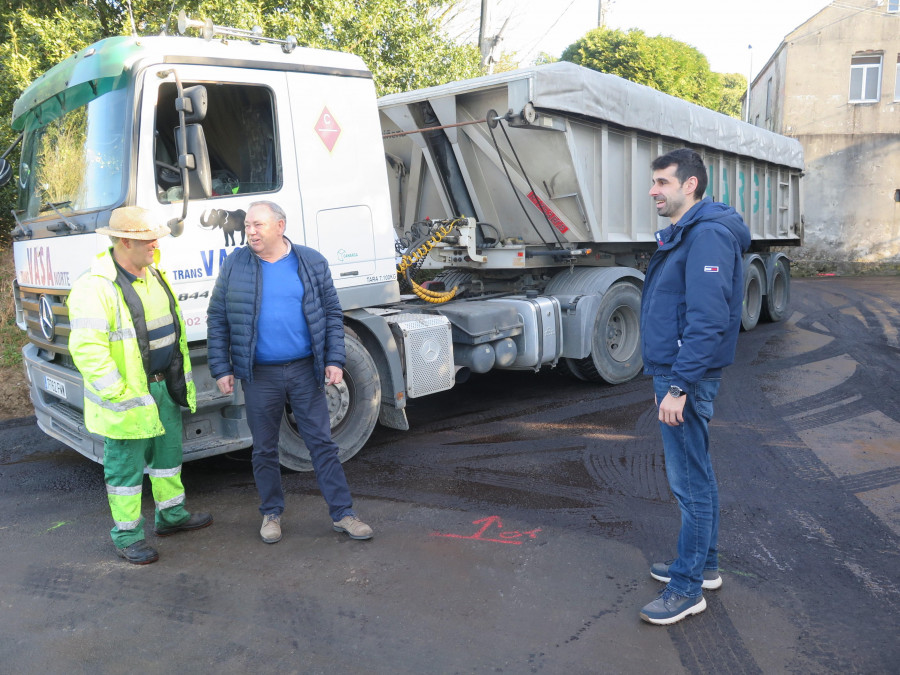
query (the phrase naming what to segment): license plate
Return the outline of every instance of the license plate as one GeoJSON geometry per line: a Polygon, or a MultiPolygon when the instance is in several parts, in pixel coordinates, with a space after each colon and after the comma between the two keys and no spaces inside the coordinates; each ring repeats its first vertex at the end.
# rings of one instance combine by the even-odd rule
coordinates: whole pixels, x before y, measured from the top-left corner
{"type": "Polygon", "coordinates": [[[66,399],[66,388],[64,383],[48,376],[45,376],[45,390],[60,398],[66,399]]]}

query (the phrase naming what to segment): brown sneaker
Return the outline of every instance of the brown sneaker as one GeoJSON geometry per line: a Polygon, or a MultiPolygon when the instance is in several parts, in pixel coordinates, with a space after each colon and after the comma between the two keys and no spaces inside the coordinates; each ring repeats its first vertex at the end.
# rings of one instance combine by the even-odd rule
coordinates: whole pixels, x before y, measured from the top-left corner
{"type": "Polygon", "coordinates": [[[262,528],[261,526],[260,534],[263,541],[268,544],[274,544],[281,540],[282,536],[280,521],[280,515],[274,514],[266,514],[263,519],[262,528]]]}
{"type": "Polygon", "coordinates": [[[346,532],[352,539],[363,540],[370,539],[373,535],[373,531],[371,527],[364,523],[356,515],[347,515],[337,522],[333,522],[333,529],[338,532],[346,532]]]}

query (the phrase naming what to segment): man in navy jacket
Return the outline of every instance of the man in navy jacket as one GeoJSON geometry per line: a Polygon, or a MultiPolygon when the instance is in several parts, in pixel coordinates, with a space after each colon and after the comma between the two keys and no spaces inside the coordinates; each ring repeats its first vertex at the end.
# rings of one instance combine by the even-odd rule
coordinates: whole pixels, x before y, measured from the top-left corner
{"type": "Polygon", "coordinates": [[[342,382],[345,359],[342,310],[325,257],[313,249],[291,243],[284,235],[286,216],[281,207],[271,201],[253,202],[244,217],[248,246],[235,249],[224,262],[213,291],[208,310],[208,365],[222,395],[233,393],[235,376],[242,382],[248,424],[253,438],[252,463],[263,519],[260,535],[265,543],[273,544],[281,540],[281,515],[285,508],[278,453],[278,439],[286,402],[291,405],[299,432],[309,450],[318,485],[329,507],[334,531],[345,532],[353,539],[371,539],[373,530],[355,515],[347,481],[332,437],[324,386],[342,382]]]}
{"type": "Polygon", "coordinates": [[[667,584],[660,596],[641,610],[640,618],[654,624],[668,625],[707,608],[701,589],[718,589],[723,583],[718,571],[718,490],[709,452],[708,426],[724,368],[733,362],[741,320],[743,293],[743,253],[750,245],[750,233],[742,218],[732,207],[703,198],[707,183],[707,171],[699,154],[685,147],[659,157],[652,163],[653,185],[650,191],[659,215],[670,219],[672,225],[656,233],[658,247],[647,268],[642,298],[641,321],[642,351],[646,374],[652,375],[665,456],[667,478],[681,510],[681,528],[677,545],[677,559],[651,565],[651,577],[667,584]]]}

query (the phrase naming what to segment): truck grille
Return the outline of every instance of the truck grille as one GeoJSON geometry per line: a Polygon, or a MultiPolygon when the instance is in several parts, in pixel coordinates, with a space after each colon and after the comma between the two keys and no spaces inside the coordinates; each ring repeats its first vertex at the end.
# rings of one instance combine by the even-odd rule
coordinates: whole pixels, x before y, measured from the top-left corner
{"type": "Polygon", "coordinates": [[[48,289],[19,286],[16,281],[14,291],[16,296],[17,324],[25,327],[29,341],[36,345],[47,359],[66,365],[72,366],[68,348],[70,329],[69,313],[66,303],[69,291],[61,289],[48,289]]]}

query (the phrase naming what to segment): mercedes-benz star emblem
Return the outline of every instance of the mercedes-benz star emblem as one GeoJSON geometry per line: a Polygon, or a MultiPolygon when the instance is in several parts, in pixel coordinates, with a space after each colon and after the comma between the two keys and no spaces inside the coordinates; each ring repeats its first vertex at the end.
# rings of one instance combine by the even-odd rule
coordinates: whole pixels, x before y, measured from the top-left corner
{"type": "Polygon", "coordinates": [[[53,341],[55,334],[55,319],[51,302],[47,295],[41,295],[39,299],[39,315],[41,332],[48,341],[53,341]]]}

